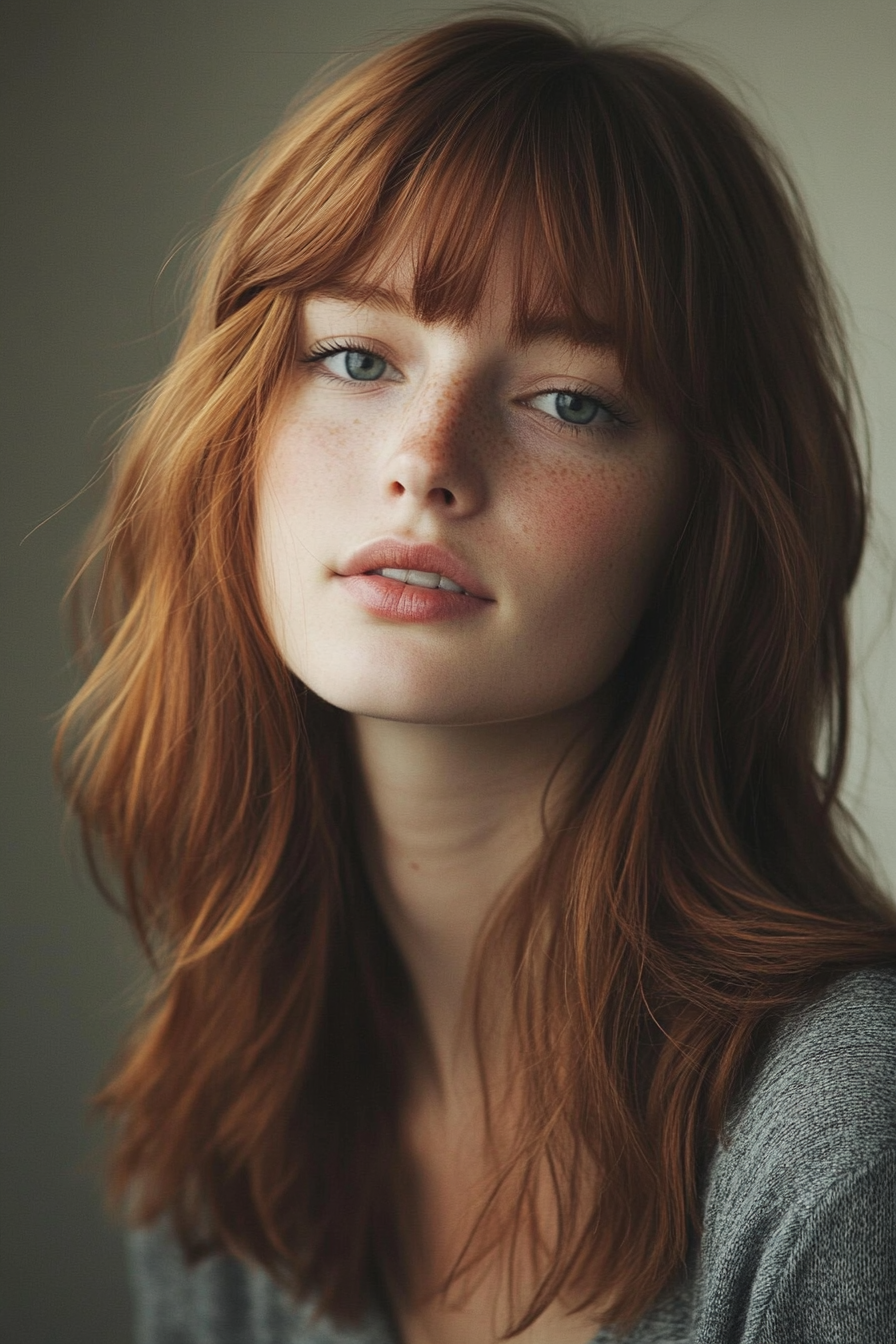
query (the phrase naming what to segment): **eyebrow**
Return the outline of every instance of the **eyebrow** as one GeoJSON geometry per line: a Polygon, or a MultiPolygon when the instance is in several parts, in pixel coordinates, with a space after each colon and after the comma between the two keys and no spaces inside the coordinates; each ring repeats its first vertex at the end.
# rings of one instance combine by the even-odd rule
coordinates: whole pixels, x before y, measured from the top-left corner
{"type": "Polygon", "coordinates": [[[520,324],[518,337],[520,344],[524,346],[535,342],[540,339],[556,338],[573,347],[580,347],[602,351],[615,348],[617,344],[613,329],[608,323],[594,323],[589,325],[585,334],[564,316],[532,316],[526,315],[520,324]]]}
{"type": "MultiPolygon", "coordinates": [[[[586,334],[561,313],[551,314],[525,314],[514,330],[515,343],[524,348],[542,339],[558,339],[568,346],[605,352],[617,348],[613,328],[607,323],[589,324],[586,334]]],[[[343,282],[333,282],[316,290],[315,294],[319,297],[378,307],[408,317],[415,316],[406,294],[386,285],[362,285],[343,282]]]]}

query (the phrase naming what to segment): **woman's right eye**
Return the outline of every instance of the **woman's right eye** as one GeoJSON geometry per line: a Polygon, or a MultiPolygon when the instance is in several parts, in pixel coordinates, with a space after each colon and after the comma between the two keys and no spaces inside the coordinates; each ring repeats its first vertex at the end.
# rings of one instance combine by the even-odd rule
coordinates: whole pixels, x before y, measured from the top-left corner
{"type": "Polygon", "coordinates": [[[360,381],[375,381],[382,378],[390,366],[383,357],[368,349],[348,347],[315,352],[311,357],[312,361],[321,363],[333,375],[343,380],[360,381]]]}

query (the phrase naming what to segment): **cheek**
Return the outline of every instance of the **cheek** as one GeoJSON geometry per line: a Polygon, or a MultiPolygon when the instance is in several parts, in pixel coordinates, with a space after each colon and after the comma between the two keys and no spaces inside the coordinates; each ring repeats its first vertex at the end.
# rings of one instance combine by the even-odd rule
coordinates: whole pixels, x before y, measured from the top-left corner
{"type": "Polygon", "coordinates": [[[296,426],[291,419],[285,419],[277,426],[261,456],[256,483],[256,548],[259,589],[269,627],[281,652],[294,654],[295,630],[302,628],[298,618],[304,605],[304,580],[307,555],[316,549],[314,515],[320,501],[323,472],[321,454],[300,452],[296,426]]]}
{"type": "MultiPolygon", "coordinates": [[[[609,475],[596,490],[593,481],[545,491],[537,525],[541,556],[550,557],[550,587],[543,587],[538,595],[536,620],[539,636],[534,643],[550,653],[554,676],[581,697],[605,682],[628,649],[660,578],[676,534],[679,515],[678,501],[648,472],[609,475]]],[[[528,525],[535,536],[536,522],[534,513],[528,525]]]]}
{"type": "Polygon", "coordinates": [[[258,590],[268,629],[278,650],[285,656],[288,648],[297,571],[295,548],[295,532],[273,462],[267,462],[260,471],[257,482],[256,531],[256,557],[258,590]]]}
{"type": "Polygon", "coordinates": [[[290,420],[273,439],[263,470],[268,489],[277,499],[283,512],[300,525],[307,525],[319,514],[331,518],[339,496],[350,491],[353,478],[352,452],[357,451],[345,428],[315,421],[312,416],[304,416],[300,425],[296,420],[290,420]]]}
{"type": "Polygon", "coordinates": [[[521,499],[520,535],[528,549],[537,553],[540,572],[548,565],[555,582],[580,590],[583,597],[612,594],[628,604],[644,605],[663,561],[681,525],[683,485],[675,469],[659,470],[651,467],[609,468],[605,471],[584,473],[560,466],[521,499]]]}

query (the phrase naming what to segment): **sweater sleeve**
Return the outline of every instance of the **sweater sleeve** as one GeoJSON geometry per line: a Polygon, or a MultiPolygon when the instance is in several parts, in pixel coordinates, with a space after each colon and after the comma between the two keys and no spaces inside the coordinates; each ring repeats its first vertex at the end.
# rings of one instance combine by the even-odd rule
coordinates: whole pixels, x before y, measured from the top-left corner
{"type": "Polygon", "coordinates": [[[326,1317],[316,1317],[311,1303],[295,1304],[265,1273],[227,1255],[212,1255],[188,1270],[165,1218],[154,1225],[131,1230],[126,1241],[128,1265],[134,1308],[135,1344],[395,1344],[386,1320],[373,1309],[357,1327],[338,1326],[326,1317]]]}
{"type": "Polygon", "coordinates": [[[896,1150],[886,1150],[840,1181],[808,1206],[797,1202],[783,1224],[762,1270],[767,1292],[757,1295],[765,1304],[746,1324],[743,1344],[890,1344],[896,1344],[896,1150]]]}
{"type": "Polygon", "coordinates": [[[222,1257],[209,1258],[191,1273],[182,1261],[179,1248],[163,1221],[155,1226],[131,1231],[126,1240],[129,1274],[135,1310],[135,1344],[252,1344],[251,1305],[247,1277],[241,1265],[222,1257]]]}

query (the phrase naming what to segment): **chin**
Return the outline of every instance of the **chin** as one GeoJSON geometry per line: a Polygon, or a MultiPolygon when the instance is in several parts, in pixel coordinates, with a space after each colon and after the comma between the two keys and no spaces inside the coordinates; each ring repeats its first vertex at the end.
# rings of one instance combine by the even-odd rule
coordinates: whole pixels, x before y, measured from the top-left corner
{"type": "Polygon", "coordinates": [[[423,691],[410,695],[398,693],[391,689],[378,692],[370,687],[349,687],[309,683],[310,687],[320,698],[350,714],[399,722],[448,726],[470,725],[516,716],[497,712],[495,707],[459,699],[446,699],[445,695],[427,694],[423,691]]]}
{"type": "Polygon", "coordinates": [[[303,683],[322,700],[350,714],[407,723],[460,726],[500,721],[527,716],[527,711],[508,704],[505,686],[500,696],[489,695],[486,687],[479,690],[465,677],[462,685],[446,686],[446,677],[421,677],[419,667],[412,674],[400,675],[395,668],[347,669],[344,665],[340,668],[292,669],[303,683]]]}

